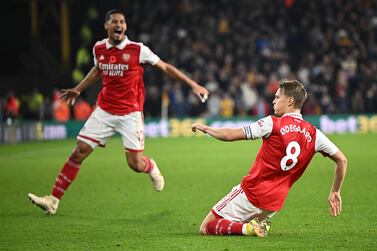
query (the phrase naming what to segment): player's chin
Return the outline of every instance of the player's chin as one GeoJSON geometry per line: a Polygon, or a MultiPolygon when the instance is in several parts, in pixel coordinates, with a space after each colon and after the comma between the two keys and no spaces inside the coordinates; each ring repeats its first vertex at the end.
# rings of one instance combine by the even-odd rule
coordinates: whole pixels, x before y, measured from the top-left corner
{"type": "Polygon", "coordinates": [[[118,34],[114,33],[112,36],[113,41],[117,42],[121,42],[123,40],[124,36],[123,34],[118,34]]]}
{"type": "Polygon", "coordinates": [[[274,109],[274,114],[277,116],[282,116],[282,115],[279,111],[274,109]]]}

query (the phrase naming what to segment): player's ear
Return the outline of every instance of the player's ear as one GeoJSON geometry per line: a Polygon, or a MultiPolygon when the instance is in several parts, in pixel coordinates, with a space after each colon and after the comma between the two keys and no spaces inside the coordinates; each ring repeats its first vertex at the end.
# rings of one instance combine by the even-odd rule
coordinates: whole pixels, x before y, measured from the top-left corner
{"type": "Polygon", "coordinates": [[[293,97],[288,97],[288,106],[294,106],[294,102],[295,102],[293,97]]]}
{"type": "Polygon", "coordinates": [[[104,28],[107,32],[108,29],[107,20],[104,24],[104,28]]]}

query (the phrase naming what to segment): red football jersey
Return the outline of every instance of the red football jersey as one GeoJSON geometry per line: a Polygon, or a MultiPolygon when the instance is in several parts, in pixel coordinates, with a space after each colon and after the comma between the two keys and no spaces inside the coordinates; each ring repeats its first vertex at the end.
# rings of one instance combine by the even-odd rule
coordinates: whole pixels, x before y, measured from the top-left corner
{"type": "Polygon", "coordinates": [[[114,46],[109,43],[107,38],[97,42],[93,48],[94,59],[94,63],[101,73],[103,82],[101,91],[98,96],[97,105],[104,110],[112,114],[119,115],[124,115],[136,111],[143,111],[145,97],[143,75],[143,69],[142,64],[147,63],[154,65],[159,61],[159,57],[152,52],[149,48],[140,43],[133,42],[126,38],[123,42],[118,45],[114,46]]]}
{"type": "Polygon", "coordinates": [[[263,143],[248,175],[243,178],[241,185],[250,202],[257,207],[263,209],[271,211],[277,211],[281,209],[291,186],[302,176],[313,156],[317,152],[321,152],[325,155],[332,155],[336,153],[338,149],[327,137],[314,126],[302,119],[301,114],[291,113],[280,117],[270,116],[260,120],[244,128],[245,135],[249,139],[254,139],[263,137],[263,143]]]}

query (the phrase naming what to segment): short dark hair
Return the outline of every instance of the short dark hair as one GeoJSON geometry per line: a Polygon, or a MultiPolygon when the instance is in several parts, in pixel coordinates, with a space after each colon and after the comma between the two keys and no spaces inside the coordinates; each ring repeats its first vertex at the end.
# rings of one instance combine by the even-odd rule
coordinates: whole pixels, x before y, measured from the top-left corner
{"type": "Polygon", "coordinates": [[[301,109],[301,108],[307,97],[307,92],[303,84],[296,80],[282,80],[280,81],[279,82],[279,87],[284,94],[289,97],[293,97],[294,101],[294,107],[297,108],[301,109]]]}
{"type": "Polygon", "coordinates": [[[126,17],[125,12],[121,10],[117,9],[113,9],[111,10],[106,13],[105,20],[107,23],[111,18],[109,17],[113,14],[120,14],[124,16],[125,19],[126,17]]]}

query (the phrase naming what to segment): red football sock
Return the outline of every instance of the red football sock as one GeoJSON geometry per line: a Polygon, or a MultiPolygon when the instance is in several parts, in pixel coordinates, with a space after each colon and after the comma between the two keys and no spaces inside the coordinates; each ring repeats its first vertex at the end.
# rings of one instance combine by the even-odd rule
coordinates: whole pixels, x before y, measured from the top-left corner
{"type": "Polygon", "coordinates": [[[144,155],[143,160],[145,164],[144,172],[147,173],[151,172],[153,170],[154,166],[151,161],[150,158],[149,159],[146,155],[145,157],[144,155]]]}
{"type": "Polygon", "coordinates": [[[68,188],[77,175],[79,170],[80,170],[80,163],[75,162],[70,159],[68,159],[64,165],[57,178],[54,185],[51,193],[52,195],[60,200],[64,193],[68,188]]]}
{"type": "Polygon", "coordinates": [[[244,223],[230,221],[223,218],[219,218],[218,219],[214,219],[214,220],[209,222],[206,227],[207,234],[214,235],[243,235],[242,230],[242,228],[244,223]]]}

